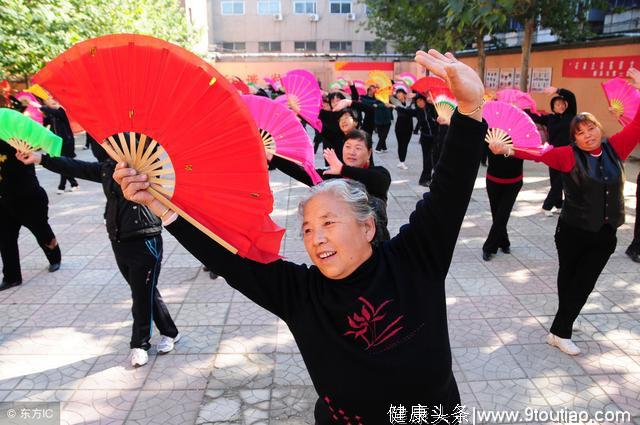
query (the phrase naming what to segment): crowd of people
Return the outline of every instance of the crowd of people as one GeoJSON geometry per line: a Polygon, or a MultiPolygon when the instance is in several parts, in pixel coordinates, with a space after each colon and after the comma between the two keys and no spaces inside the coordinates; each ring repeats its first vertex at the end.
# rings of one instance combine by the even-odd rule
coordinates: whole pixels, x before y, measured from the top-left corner
{"type": "MultiPolygon", "coordinates": [[[[37,109],[44,114],[44,122],[69,146],[58,159],[39,153],[18,153],[6,143],[0,143],[0,153],[7,157],[0,165],[0,237],[3,266],[2,290],[22,284],[17,241],[21,225],[31,230],[47,257],[52,272],[61,267],[61,250],[47,221],[48,197],[35,176],[35,163],[60,175],[59,193],[79,187],[75,178],[101,182],[107,201],[104,219],[118,267],[131,288],[133,320],[130,361],[134,367],[147,364],[153,323],[162,335],[157,352],[168,353],[181,338],[157,288],[162,258],[162,226],[207,268],[224,277],[227,283],[286,322],[295,339],[318,394],[314,415],[318,424],[353,419],[353,423],[377,423],[385,418],[390,401],[407,405],[442,405],[446,412],[454,412],[461,402],[453,371],[446,313],[446,277],[484,152],[487,123],[483,120],[484,86],[475,71],[449,54],[417,52],[415,61],[444,80],[458,102],[451,119],[438,118],[431,95],[397,89],[387,104],[377,99],[375,83],[361,97],[352,84],[349,92],[326,92],[319,118],[323,123],[314,140],[316,150],[322,144],[325,166],[315,170],[324,180],[316,186],[302,167],[278,156],[267,155],[270,167],[312,187],[299,206],[302,237],[313,267],[280,260],[264,264],[232,254],[152,196],[147,175],[109,158],[94,141],[95,163],[73,159],[73,137],[64,109],[52,99],[37,109]],[[391,177],[387,168],[375,164],[374,156],[387,153],[386,139],[394,120],[399,170],[406,170],[407,148],[414,133],[418,133],[424,164],[418,183],[427,189],[398,235],[390,235],[386,210],[391,177]]],[[[570,355],[581,353],[571,339],[573,325],[616,245],[616,230],[624,221],[624,161],[640,141],[640,112],[622,131],[607,138],[598,119],[589,113],[578,113],[577,97],[569,90],[550,87],[551,114],[531,117],[546,129],[551,147],[541,155],[529,154],[497,141],[489,146],[486,186],[493,223],[482,249],[482,258],[489,262],[499,249],[510,254],[507,222],[523,184],[523,160],[541,161],[549,167],[550,191],[541,208],[545,214],[560,213],[555,234],[559,268],[557,279],[559,306],[546,342],[570,355]]],[[[633,261],[640,261],[640,228],[636,223],[634,241],[626,251],[633,261]]],[[[632,84],[640,90],[640,72],[632,68],[627,72],[632,84]]],[[[272,96],[273,88],[255,94],[272,96]]]]}

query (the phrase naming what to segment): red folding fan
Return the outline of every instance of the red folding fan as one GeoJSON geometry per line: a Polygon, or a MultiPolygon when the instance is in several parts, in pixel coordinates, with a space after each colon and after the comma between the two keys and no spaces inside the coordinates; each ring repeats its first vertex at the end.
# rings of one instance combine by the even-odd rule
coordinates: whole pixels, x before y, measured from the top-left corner
{"type": "Polygon", "coordinates": [[[302,118],[318,131],[322,131],[322,123],[318,117],[322,106],[322,93],[317,80],[313,74],[305,70],[298,69],[290,71],[280,79],[285,90],[288,106],[302,118]]]}
{"type": "Polygon", "coordinates": [[[249,94],[252,92],[251,91],[248,85],[238,77],[234,76],[229,80],[234,87],[243,94],[249,94]]]}
{"type": "Polygon", "coordinates": [[[417,80],[411,87],[411,89],[419,93],[425,93],[428,91],[436,88],[441,89],[448,89],[446,81],[438,77],[432,76],[426,76],[417,80]]]}
{"type": "Polygon", "coordinates": [[[289,110],[286,106],[262,96],[246,95],[241,97],[254,118],[266,151],[298,164],[303,167],[315,185],[323,180],[318,174],[314,167],[314,157],[313,144],[293,111],[289,110]]]}
{"type": "Polygon", "coordinates": [[[279,247],[284,231],[269,219],[273,203],[263,145],[253,119],[233,86],[209,64],[188,51],[159,39],[141,35],[119,34],[96,38],[77,44],[51,62],[35,76],[34,80],[50,92],[85,129],[97,139],[113,159],[127,162],[139,171],[148,175],[151,186],[149,190],[154,196],[231,251],[260,262],[269,262],[278,258],[279,247]]]}

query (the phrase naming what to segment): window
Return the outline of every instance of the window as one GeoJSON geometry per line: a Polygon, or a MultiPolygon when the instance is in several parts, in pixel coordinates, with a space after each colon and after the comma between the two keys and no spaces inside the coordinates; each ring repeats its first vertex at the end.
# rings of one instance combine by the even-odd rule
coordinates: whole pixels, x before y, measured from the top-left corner
{"type": "Polygon", "coordinates": [[[314,41],[297,41],[295,42],[294,43],[294,50],[297,52],[313,52],[317,51],[316,46],[316,42],[314,41]]]}
{"type": "Polygon", "coordinates": [[[365,51],[365,53],[385,53],[386,51],[386,42],[380,40],[376,40],[374,41],[365,41],[364,47],[365,51]]]}
{"type": "Polygon", "coordinates": [[[245,42],[223,42],[222,45],[222,51],[225,52],[245,52],[246,50],[246,46],[245,42]]]}
{"type": "Polygon", "coordinates": [[[281,50],[281,42],[279,41],[273,41],[271,42],[259,42],[259,52],[280,52],[281,50]]]}
{"type": "Polygon", "coordinates": [[[273,15],[281,13],[280,0],[258,0],[257,5],[257,11],[258,15],[273,15]]]}
{"type": "Polygon", "coordinates": [[[234,0],[221,0],[221,15],[244,15],[244,1],[234,0]]]}
{"type": "Polygon", "coordinates": [[[346,14],[352,12],[352,0],[330,0],[330,13],[335,14],[346,14]]]}
{"type": "Polygon", "coordinates": [[[294,14],[316,14],[316,1],[294,1],[294,14]]]}
{"type": "Polygon", "coordinates": [[[330,51],[335,52],[351,52],[352,50],[352,42],[350,41],[331,41],[330,44],[330,51]]]}

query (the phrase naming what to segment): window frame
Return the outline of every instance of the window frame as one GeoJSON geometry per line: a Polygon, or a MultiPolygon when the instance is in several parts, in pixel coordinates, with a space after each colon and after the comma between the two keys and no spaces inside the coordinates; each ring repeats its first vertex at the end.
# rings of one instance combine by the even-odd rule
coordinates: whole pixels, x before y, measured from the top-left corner
{"type": "Polygon", "coordinates": [[[329,13],[332,15],[343,15],[351,13],[353,13],[353,1],[351,0],[330,0],[329,3],[329,13]],[[331,7],[335,4],[339,5],[340,9],[340,12],[333,12],[331,7]],[[345,12],[344,10],[343,12],[343,6],[348,4],[349,6],[349,11],[345,12]]]}
{"type": "Polygon", "coordinates": [[[245,7],[245,1],[243,0],[221,0],[220,5],[220,10],[221,16],[240,16],[245,15],[246,10],[245,7]],[[242,5],[242,12],[240,13],[236,13],[235,11],[235,7],[238,3],[242,5]],[[231,6],[232,12],[233,13],[225,13],[224,8],[225,4],[231,6]]]}
{"type": "Polygon", "coordinates": [[[293,0],[293,14],[296,15],[308,15],[317,14],[317,1],[315,0],[293,0]],[[314,10],[311,12],[296,12],[296,4],[302,4],[306,11],[306,7],[308,4],[312,4],[314,10]]]}
{"type": "Polygon", "coordinates": [[[256,12],[258,16],[273,16],[277,14],[282,14],[282,7],[281,0],[257,0],[256,3],[256,12]],[[278,10],[273,12],[261,13],[260,8],[261,4],[265,4],[265,3],[270,6],[271,5],[277,3],[278,9],[278,10]]]}
{"type": "Polygon", "coordinates": [[[347,53],[353,52],[353,42],[348,40],[344,40],[342,41],[330,41],[329,44],[329,51],[331,52],[338,53],[342,52],[347,53]],[[336,50],[337,49],[332,49],[331,44],[334,43],[340,43],[340,48],[336,50]],[[349,49],[342,49],[344,43],[345,48],[347,44],[349,45],[349,49]]]}

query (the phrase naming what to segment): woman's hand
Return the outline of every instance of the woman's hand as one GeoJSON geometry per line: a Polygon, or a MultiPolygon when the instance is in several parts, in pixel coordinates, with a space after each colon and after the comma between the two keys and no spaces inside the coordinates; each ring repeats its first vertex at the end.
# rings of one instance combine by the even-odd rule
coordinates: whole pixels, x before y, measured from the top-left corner
{"type": "Polygon", "coordinates": [[[493,154],[498,155],[506,155],[510,156],[512,153],[512,149],[507,145],[503,142],[498,141],[494,141],[489,144],[489,148],[492,152],[493,154]]]}
{"type": "Polygon", "coordinates": [[[41,154],[36,153],[32,152],[27,154],[19,151],[17,151],[16,154],[16,158],[20,161],[26,165],[36,164],[40,164],[41,162],[41,154]]]}
{"type": "Polygon", "coordinates": [[[482,110],[481,106],[483,102],[484,90],[484,86],[476,72],[472,68],[456,59],[452,54],[448,52],[444,55],[434,49],[430,49],[428,53],[422,51],[418,51],[415,57],[415,61],[436,75],[444,79],[458,101],[459,110],[466,112],[476,111],[470,116],[478,121],[482,121],[482,110]]]}
{"type": "Polygon", "coordinates": [[[436,119],[438,124],[443,125],[450,126],[450,119],[442,116],[438,116],[436,119]]]}
{"type": "Polygon", "coordinates": [[[329,148],[323,150],[323,154],[324,158],[327,162],[329,164],[330,168],[324,171],[323,174],[332,175],[341,175],[342,171],[343,164],[338,158],[333,149],[329,148]]]}
{"type": "Polygon", "coordinates": [[[627,77],[631,78],[630,84],[636,88],[636,89],[640,90],[640,71],[634,67],[630,67],[627,72],[627,77]]]}
{"type": "Polygon", "coordinates": [[[121,162],[117,164],[117,165],[113,174],[113,178],[121,187],[125,199],[140,204],[149,206],[155,199],[146,189],[149,189],[148,176],[145,174],[138,174],[136,170],[128,167],[127,163],[121,162]]]}
{"type": "Polygon", "coordinates": [[[557,88],[552,86],[550,86],[543,89],[543,93],[544,93],[550,96],[553,95],[555,95],[557,92],[557,88]]]}
{"type": "Polygon", "coordinates": [[[351,106],[352,104],[352,100],[348,99],[342,99],[337,103],[333,109],[334,112],[339,111],[340,111],[351,106]]]}

